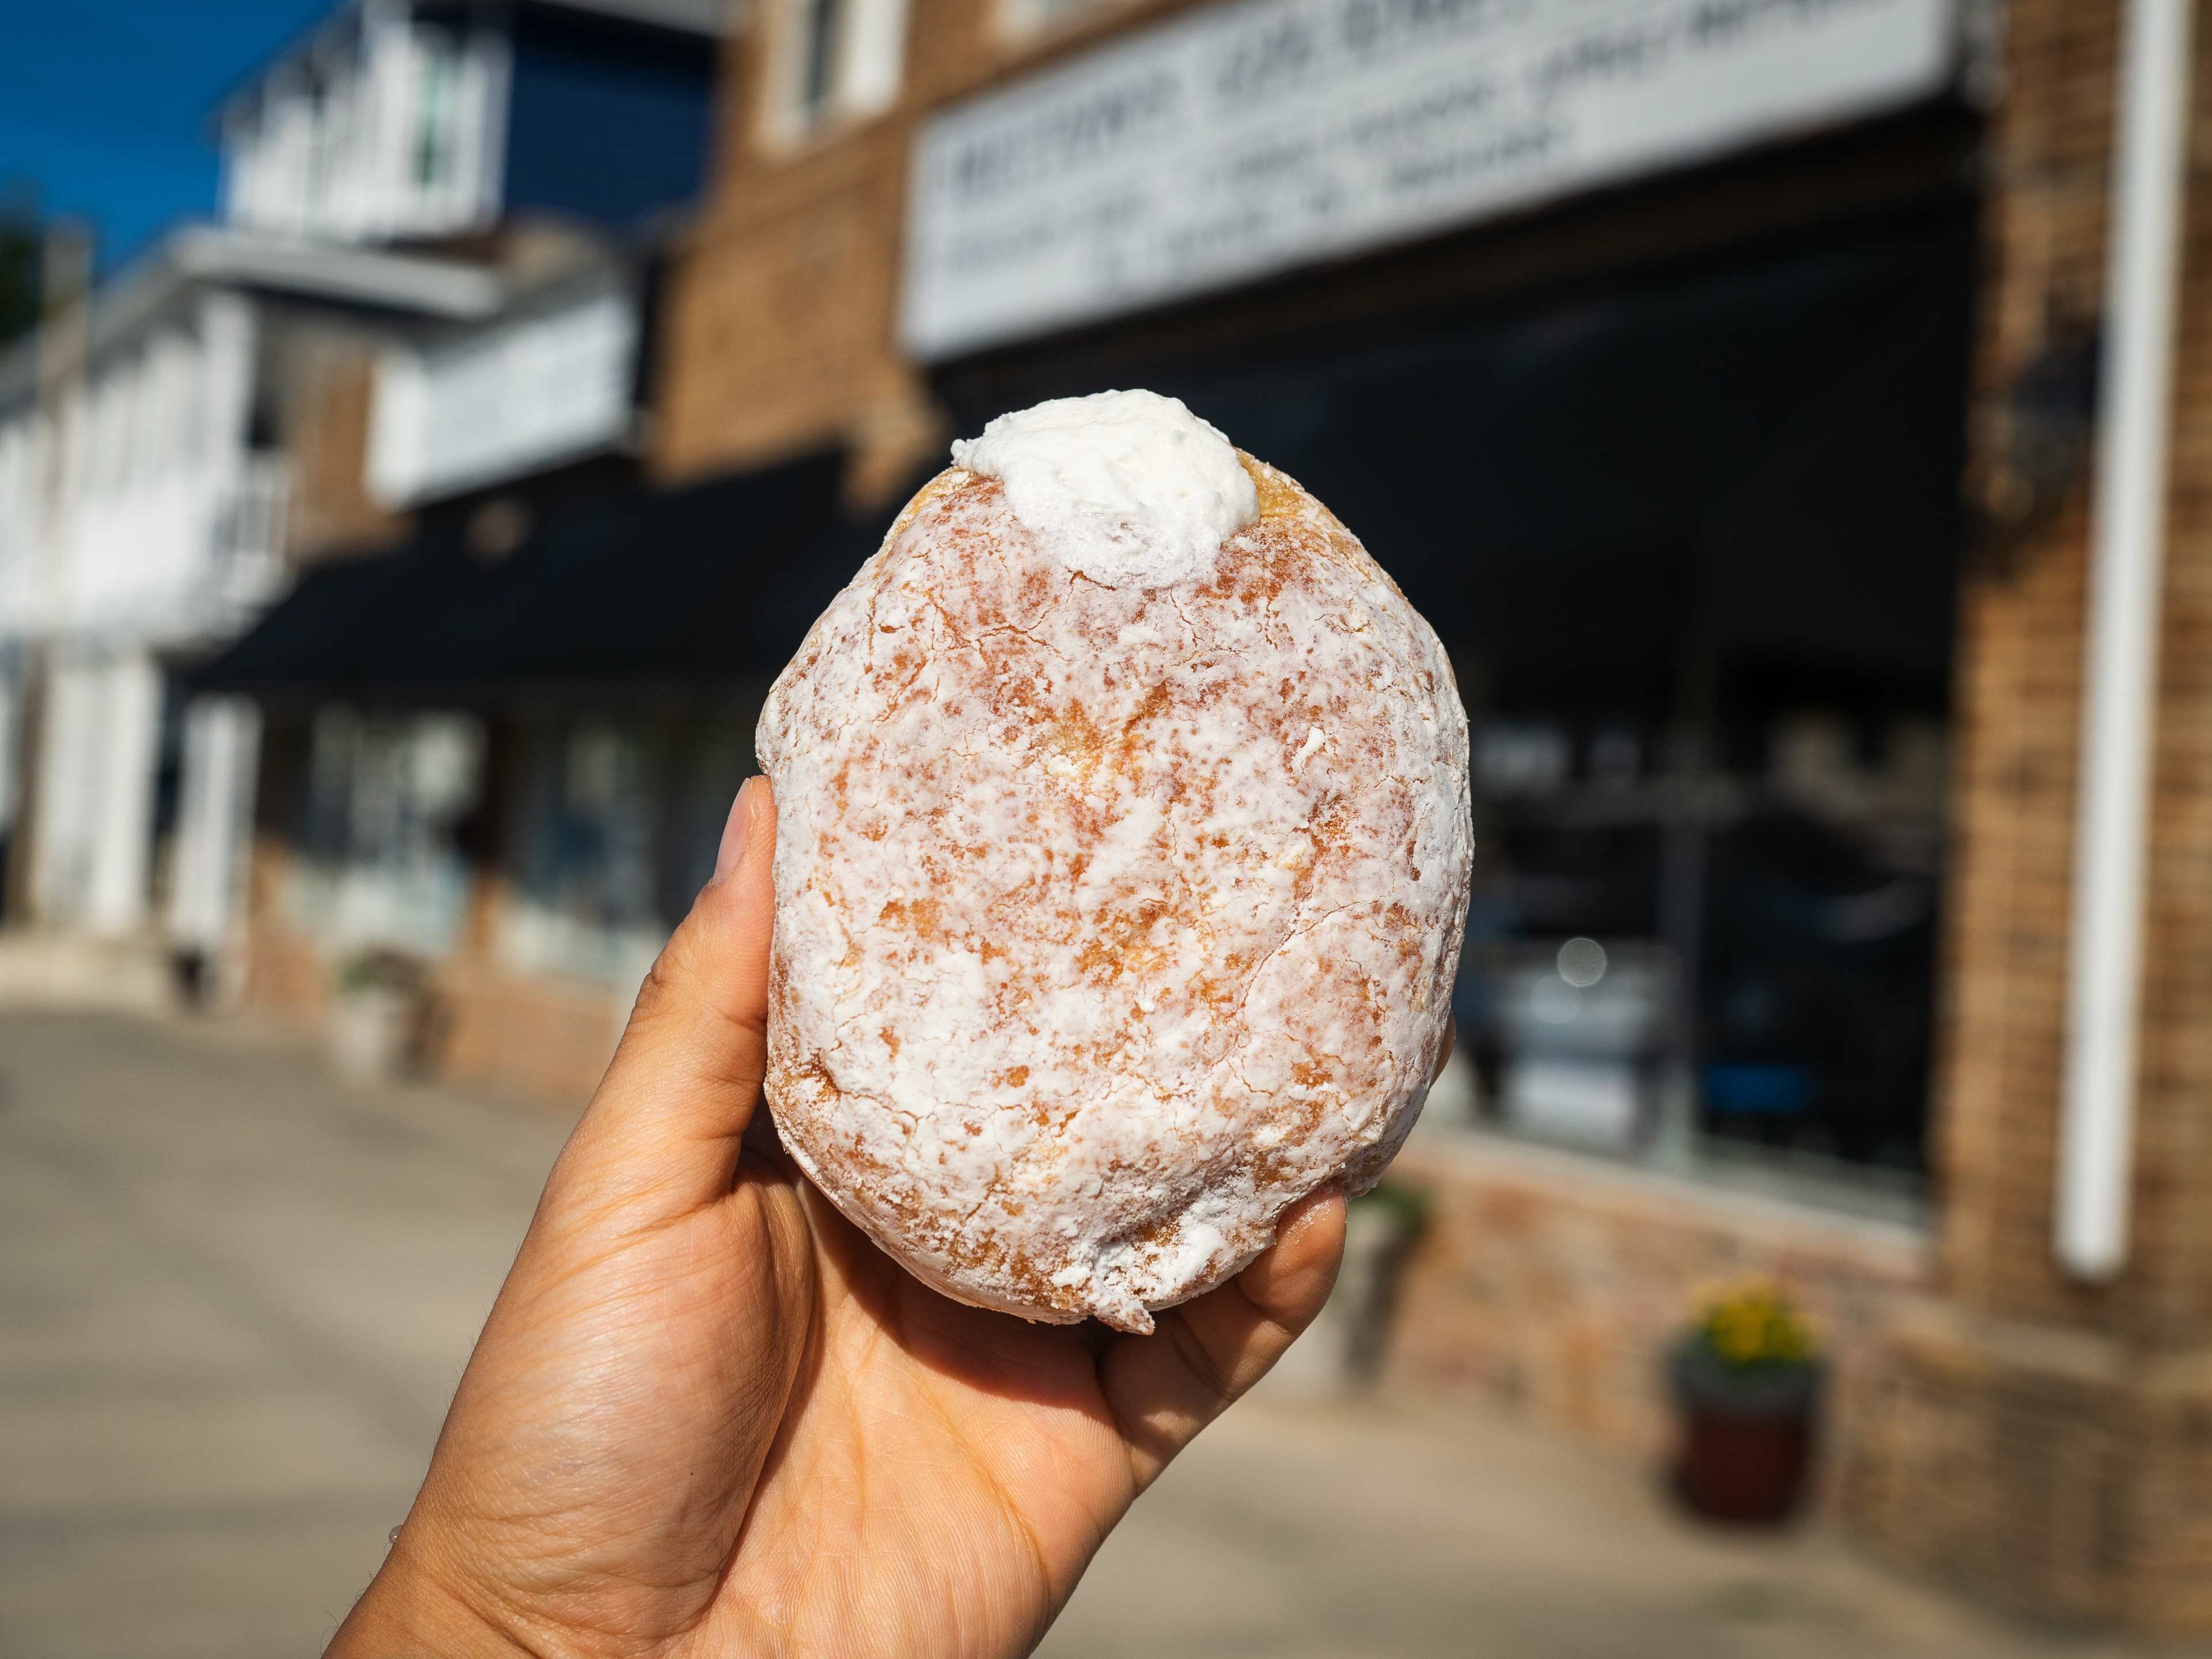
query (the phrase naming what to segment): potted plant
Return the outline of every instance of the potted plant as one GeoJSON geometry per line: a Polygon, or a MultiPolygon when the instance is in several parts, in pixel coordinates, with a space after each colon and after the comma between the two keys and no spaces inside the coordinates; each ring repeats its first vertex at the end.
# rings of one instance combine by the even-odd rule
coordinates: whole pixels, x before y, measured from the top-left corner
{"type": "Polygon", "coordinates": [[[378,946],[355,951],[337,966],[329,1037],[331,1057],[343,1075],[361,1081],[384,1081],[400,1076],[410,1067],[420,1024],[425,980],[423,966],[416,958],[390,947],[378,946]]]}
{"type": "Polygon", "coordinates": [[[1752,1279],[1719,1290],[1708,1297],[1697,1320],[1668,1352],[1668,1371],[1682,1429],[1674,1486],[1688,1507],[1709,1518],[1746,1524],[1774,1524],[1790,1516],[1802,1499],[1813,1450],[1816,1408],[1824,1370],[1809,1326],[1790,1293],[1771,1280],[1752,1279]]]}

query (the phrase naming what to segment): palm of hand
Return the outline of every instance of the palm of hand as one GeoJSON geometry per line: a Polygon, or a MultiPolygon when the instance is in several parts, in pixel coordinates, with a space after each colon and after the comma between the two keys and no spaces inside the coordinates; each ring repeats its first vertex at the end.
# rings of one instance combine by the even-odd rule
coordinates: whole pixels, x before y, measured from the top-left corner
{"type": "Polygon", "coordinates": [[[416,1580],[479,1635],[543,1653],[998,1656],[1025,1652],[1042,1633],[1106,1533],[1174,1453],[1269,1365],[1325,1297],[1341,1244],[1341,1200],[1319,1194],[1286,1220],[1279,1243],[1235,1282],[1165,1316],[1151,1338],[1024,1322],[948,1302],[879,1253],[798,1176],[753,1115],[765,981],[768,836],[756,832],[729,878],[711,887],[658,968],[607,1080],[555,1170],[531,1231],[465,1377],[424,1488],[388,1566],[346,1630],[365,1629],[416,1580]]]}

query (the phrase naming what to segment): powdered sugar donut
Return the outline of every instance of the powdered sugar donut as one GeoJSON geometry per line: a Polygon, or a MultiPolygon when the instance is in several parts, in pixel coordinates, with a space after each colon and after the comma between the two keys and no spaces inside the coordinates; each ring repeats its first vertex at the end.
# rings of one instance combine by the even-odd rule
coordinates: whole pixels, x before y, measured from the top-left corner
{"type": "Polygon", "coordinates": [[[1412,1127],[1443,1039],[1467,898],[1470,849],[1466,720],[1438,640],[1350,532],[1291,479],[1246,456],[1175,401],[1129,392],[1047,404],[994,422],[908,505],[882,547],[818,621],[767,699],[757,747],[780,805],[767,1097],[790,1153],[844,1213],[921,1279],[957,1299],[1036,1320],[1152,1329],[1151,1313],[1213,1288],[1267,1246],[1287,1206],[1328,1181],[1365,1191],[1412,1127]]]}

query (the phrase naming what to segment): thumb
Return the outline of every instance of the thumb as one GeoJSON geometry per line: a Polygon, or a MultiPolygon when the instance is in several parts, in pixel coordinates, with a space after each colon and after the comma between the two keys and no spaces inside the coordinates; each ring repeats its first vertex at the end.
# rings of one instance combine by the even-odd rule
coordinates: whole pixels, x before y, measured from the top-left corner
{"type": "Polygon", "coordinates": [[[618,1205],[627,1224],[649,1224],[690,1212],[726,1195],[736,1176],[742,1138],[761,1098],[774,901],[772,874],[776,810],[765,777],[747,781],[733,803],[714,877],[661,952],[646,979],[609,1069],[562,1158],[556,1177],[566,1189],[584,1188],[593,1208],[618,1205]]]}

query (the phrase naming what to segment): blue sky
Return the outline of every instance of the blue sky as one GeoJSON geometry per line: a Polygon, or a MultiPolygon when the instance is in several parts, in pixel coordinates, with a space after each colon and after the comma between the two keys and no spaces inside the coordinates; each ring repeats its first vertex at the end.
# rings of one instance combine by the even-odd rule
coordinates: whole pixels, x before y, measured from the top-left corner
{"type": "Polygon", "coordinates": [[[46,211],[83,214],[98,227],[103,266],[111,267],[142,250],[166,225],[181,216],[211,214],[216,202],[218,166],[206,118],[217,100],[273,51],[334,8],[337,0],[0,0],[0,179],[24,178],[34,184],[46,211]]]}

